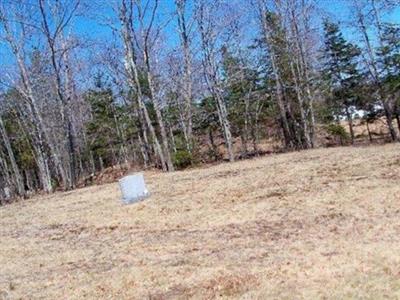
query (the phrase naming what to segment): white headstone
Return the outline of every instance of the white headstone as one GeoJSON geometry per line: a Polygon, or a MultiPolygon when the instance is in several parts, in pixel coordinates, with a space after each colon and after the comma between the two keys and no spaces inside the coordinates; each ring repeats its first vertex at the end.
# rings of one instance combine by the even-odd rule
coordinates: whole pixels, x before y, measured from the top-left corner
{"type": "Polygon", "coordinates": [[[143,175],[142,173],[137,173],[132,175],[126,176],[119,180],[119,182],[122,194],[122,201],[126,204],[128,204],[140,201],[148,197],[149,193],[146,187],[143,175]]]}
{"type": "Polygon", "coordinates": [[[5,199],[7,199],[7,200],[11,198],[11,189],[8,187],[4,187],[4,191],[5,199]]]}

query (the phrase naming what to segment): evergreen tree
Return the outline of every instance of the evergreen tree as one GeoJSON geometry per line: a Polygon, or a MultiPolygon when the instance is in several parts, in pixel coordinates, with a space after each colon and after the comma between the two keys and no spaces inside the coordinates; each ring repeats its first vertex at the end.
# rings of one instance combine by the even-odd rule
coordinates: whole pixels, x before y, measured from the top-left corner
{"type": "Polygon", "coordinates": [[[394,106],[390,108],[394,113],[394,117],[396,118],[399,131],[400,131],[400,27],[393,24],[384,24],[383,27],[381,41],[381,47],[378,48],[377,53],[378,66],[381,73],[382,82],[381,83],[386,93],[390,99],[386,99],[388,103],[392,103],[394,106]]]}
{"type": "Polygon", "coordinates": [[[198,105],[198,113],[193,123],[196,124],[196,130],[204,135],[208,136],[208,150],[207,154],[210,159],[216,160],[221,159],[221,155],[218,151],[218,146],[214,137],[214,132],[217,131],[218,133],[219,126],[219,122],[216,104],[216,101],[211,97],[207,97],[202,99],[198,105]]]}
{"type": "Polygon", "coordinates": [[[256,96],[256,93],[258,89],[258,72],[250,67],[247,62],[231,53],[225,46],[222,50],[223,62],[223,73],[225,84],[225,100],[227,104],[229,118],[231,121],[232,129],[234,136],[240,136],[242,143],[242,156],[248,156],[248,144],[250,137],[255,129],[255,117],[259,102],[256,96]]]}
{"type": "Polygon", "coordinates": [[[87,125],[87,132],[89,139],[89,150],[93,152],[98,161],[100,169],[120,163],[121,146],[124,141],[121,138],[119,126],[121,126],[120,121],[119,110],[115,102],[114,95],[110,87],[107,86],[103,81],[101,75],[97,75],[95,79],[95,88],[86,93],[85,99],[90,105],[92,118],[87,125]]]}
{"type": "Polygon", "coordinates": [[[358,59],[360,55],[360,49],[351,43],[346,41],[337,24],[326,21],[324,22],[325,42],[324,56],[325,60],[323,72],[330,89],[329,101],[333,109],[337,122],[343,115],[348,119],[350,134],[352,143],[354,143],[353,119],[352,115],[357,104],[358,97],[357,88],[362,77],[358,69],[358,59]]]}
{"type": "Polygon", "coordinates": [[[377,50],[378,63],[381,72],[383,76],[383,84],[391,95],[392,97],[396,97],[394,93],[398,93],[400,86],[400,27],[392,24],[385,24],[383,29],[382,40],[382,46],[377,50]]]}
{"type": "Polygon", "coordinates": [[[313,147],[313,130],[314,124],[311,103],[311,92],[310,87],[311,81],[305,77],[305,73],[309,73],[304,61],[304,53],[300,53],[299,41],[296,46],[290,33],[290,26],[286,23],[287,20],[281,11],[274,12],[265,10],[263,14],[262,22],[263,26],[263,35],[262,44],[265,50],[269,74],[268,85],[276,87],[271,92],[271,97],[275,101],[277,110],[278,122],[281,126],[286,148],[304,149],[313,147]]]}

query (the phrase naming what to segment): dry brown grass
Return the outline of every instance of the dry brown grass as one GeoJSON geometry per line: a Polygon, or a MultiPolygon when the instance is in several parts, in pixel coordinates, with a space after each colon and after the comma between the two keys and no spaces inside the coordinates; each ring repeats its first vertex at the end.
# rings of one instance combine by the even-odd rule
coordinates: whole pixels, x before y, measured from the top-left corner
{"type": "MultiPolygon", "coordinates": [[[[390,140],[390,133],[387,124],[386,118],[381,117],[369,124],[370,131],[373,139],[378,140],[386,137],[386,138],[390,140]]],[[[356,119],[352,121],[354,126],[353,128],[356,139],[368,141],[368,132],[365,120],[356,119]]],[[[396,120],[393,120],[393,127],[397,134],[400,134],[396,120]]],[[[348,121],[342,121],[342,125],[349,134],[348,121]]]]}
{"type": "Polygon", "coordinates": [[[15,299],[45,298],[50,299],[183,299],[192,298],[293,299],[400,298],[400,145],[388,145],[362,148],[332,148],[285,154],[169,174],[145,173],[152,196],[144,202],[128,206],[121,205],[120,194],[116,183],[41,197],[0,208],[0,294],[15,299]]]}

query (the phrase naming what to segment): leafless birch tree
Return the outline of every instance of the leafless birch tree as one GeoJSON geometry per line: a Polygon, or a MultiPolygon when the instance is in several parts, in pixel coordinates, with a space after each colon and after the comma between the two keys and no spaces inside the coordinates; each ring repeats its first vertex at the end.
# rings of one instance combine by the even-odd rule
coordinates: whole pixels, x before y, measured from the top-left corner
{"type": "Polygon", "coordinates": [[[207,3],[204,1],[199,1],[196,10],[196,19],[201,41],[201,47],[204,76],[208,90],[216,102],[218,115],[223,134],[228,155],[230,161],[234,161],[233,141],[227,109],[224,100],[222,86],[222,82],[220,76],[220,72],[217,60],[218,51],[221,51],[218,48],[218,27],[216,23],[216,16],[212,14],[218,10],[218,1],[215,3],[207,3]]]}

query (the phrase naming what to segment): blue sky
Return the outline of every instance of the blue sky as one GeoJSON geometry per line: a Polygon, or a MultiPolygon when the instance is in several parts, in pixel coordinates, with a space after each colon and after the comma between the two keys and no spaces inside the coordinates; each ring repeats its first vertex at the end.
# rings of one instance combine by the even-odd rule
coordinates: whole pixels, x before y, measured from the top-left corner
{"type": "MultiPolygon", "coordinates": [[[[347,0],[317,0],[319,7],[321,11],[321,15],[325,14],[334,21],[339,22],[346,38],[350,40],[354,40],[354,31],[348,23],[351,12],[348,5],[351,2],[347,0]]],[[[76,30],[88,36],[97,37],[101,37],[107,39],[111,37],[111,30],[105,26],[99,25],[95,20],[86,18],[80,18],[76,23],[76,30]]],[[[173,14],[174,8],[174,0],[160,0],[160,10],[168,19],[173,14]]],[[[168,37],[170,43],[174,44],[178,42],[178,37],[175,30],[176,24],[174,20],[172,20],[166,30],[168,37]]],[[[400,6],[399,6],[383,18],[386,22],[392,22],[400,24],[400,6]]],[[[99,8],[99,13],[96,13],[96,17],[102,14],[112,18],[113,12],[99,8]]],[[[237,10],[241,9],[240,5],[241,1],[237,1],[237,10]]],[[[365,0],[358,0],[363,1],[365,0]]]]}
{"type": "MultiPolygon", "coordinates": [[[[101,5],[101,1],[97,0],[93,0],[89,2],[91,7],[96,4],[99,6],[96,9],[84,17],[77,18],[74,22],[75,31],[80,35],[92,39],[99,39],[103,41],[111,41],[112,36],[110,28],[99,24],[98,22],[99,16],[112,18],[114,14],[111,10],[107,10],[104,5],[101,5]]],[[[344,0],[317,0],[321,11],[322,16],[324,11],[335,21],[340,21],[342,29],[346,38],[355,42],[357,42],[357,37],[354,33],[354,30],[350,27],[348,23],[350,12],[348,5],[350,1],[344,0]]],[[[165,34],[167,42],[170,46],[176,45],[179,40],[177,33],[175,29],[176,25],[175,21],[173,19],[168,26],[165,34]]],[[[163,20],[167,19],[171,17],[174,9],[174,0],[160,0],[160,10],[163,14],[163,20]]],[[[12,59],[8,50],[4,45],[0,45],[0,67],[12,63],[12,59]]],[[[391,22],[400,23],[400,7],[398,7],[385,17],[385,20],[391,22]]],[[[237,9],[240,11],[242,9],[241,5],[245,1],[235,0],[231,0],[236,2],[237,9]]],[[[110,3],[106,0],[101,0],[105,3],[110,3]]]]}

